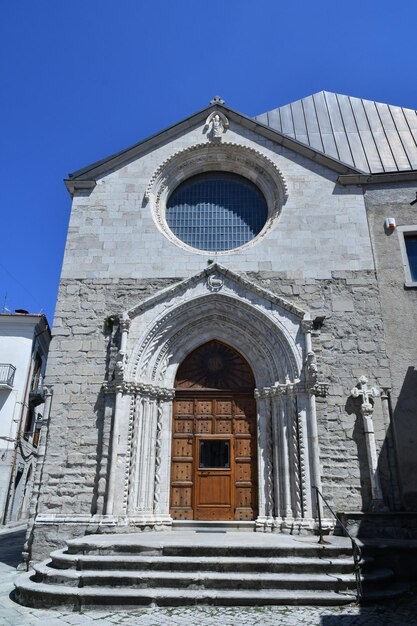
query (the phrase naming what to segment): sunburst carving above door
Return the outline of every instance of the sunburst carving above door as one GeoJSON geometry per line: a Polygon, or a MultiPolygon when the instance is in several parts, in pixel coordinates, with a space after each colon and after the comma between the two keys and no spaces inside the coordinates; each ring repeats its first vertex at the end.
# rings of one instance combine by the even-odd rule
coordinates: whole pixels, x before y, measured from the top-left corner
{"type": "Polygon", "coordinates": [[[255,386],[254,376],[249,365],[241,355],[232,348],[218,341],[214,340],[201,346],[192,352],[182,363],[178,369],[175,385],[176,388],[229,390],[253,390],[255,386]]]}

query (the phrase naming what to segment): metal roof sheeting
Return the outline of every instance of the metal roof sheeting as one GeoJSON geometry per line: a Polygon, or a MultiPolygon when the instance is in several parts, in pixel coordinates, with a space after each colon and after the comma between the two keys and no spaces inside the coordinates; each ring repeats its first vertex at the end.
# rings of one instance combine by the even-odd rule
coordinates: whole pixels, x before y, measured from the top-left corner
{"type": "Polygon", "coordinates": [[[323,91],[257,116],[254,119],[335,159],[366,173],[401,172],[417,169],[417,111],[349,96],[323,91]]]}

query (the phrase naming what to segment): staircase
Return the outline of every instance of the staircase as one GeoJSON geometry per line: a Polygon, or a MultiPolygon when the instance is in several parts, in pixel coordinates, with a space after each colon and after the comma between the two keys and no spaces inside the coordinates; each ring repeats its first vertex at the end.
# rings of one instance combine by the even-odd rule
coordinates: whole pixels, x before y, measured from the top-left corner
{"type": "MultiPolygon", "coordinates": [[[[76,610],[105,607],[124,608],[152,604],[173,606],[203,604],[232,605],[338,605],[354,602],[357,597],[350,540],[340,537],[331,537],[327,545],[318,545],[316,537],[293,537],[285,535],[226,531],[205,528],[201,531],[189,530],[121,535],[92,535],[69,541],[67,548],[51,552],[51,558],[34,566],[34,571],[21,574],[16,578],[16,599],[21,604],[37,608],[63,606],[76,610]]],[[[385,598],[392,592],[392,571],[387,569],[372,570],[370,561],[365,561],[363,567],[365,588],[373,595],[372,599],[385,598]]]]}

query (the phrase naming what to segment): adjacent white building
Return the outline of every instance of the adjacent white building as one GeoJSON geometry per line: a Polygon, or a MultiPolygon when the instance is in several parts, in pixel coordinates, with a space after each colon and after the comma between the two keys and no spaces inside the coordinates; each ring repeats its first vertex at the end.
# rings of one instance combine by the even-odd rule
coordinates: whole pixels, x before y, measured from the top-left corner
{"type": "Polygon", "coordinates": [[[42,420],[45,395],[43,380],[51,334],[48,323],[44,315],[20,312],[13,314],[0,314],[0,518],[2,524],[27,518],[38,445],[42,420]]]}

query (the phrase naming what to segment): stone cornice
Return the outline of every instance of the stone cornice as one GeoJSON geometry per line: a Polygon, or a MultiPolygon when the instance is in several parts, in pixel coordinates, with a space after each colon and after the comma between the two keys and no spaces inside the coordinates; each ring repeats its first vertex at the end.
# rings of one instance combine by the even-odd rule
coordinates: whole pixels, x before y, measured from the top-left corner
{"type": "Polygon", "coordinates": [[[282,384],[277,384],[271,387],[265,387],[261,389],[255,389],[255,398],[261,398],[285,396],[293,396],[302,393],[308,393],[320,397],[326,397],[328,392],[329,384],[322,382],[317,382],[312,386],[300,381],[299,381],[282,384]]]}
{"type": "Polygon", "coordinates": [[[76,192],[91,192],[95,187],[97,183],[95,179],[88,180],[82,179],[84,180],[77,180],[65,179],[64,182],[72,198],[76,192]]]}
{"type": "Polygon", "coordinates": [[[417,180],[417,170],[408,170],[410,171],[391,172],[376,174],[352,174],[340,175],[338,178],[338,182],[344,186],[353,185],[368,185],[384,183],[392,183],[412,181],[417,180]]]}
{"type": "Polygon", "coordinates": [[[155,385],[150,383],[121,381],[123,382],[111,381],[111,382],[103,384],[104,393],[113,394],[120,392],[126,395],[143,395],[158,400],[170,400],[174,398],[176,390],[155,385]]]}

